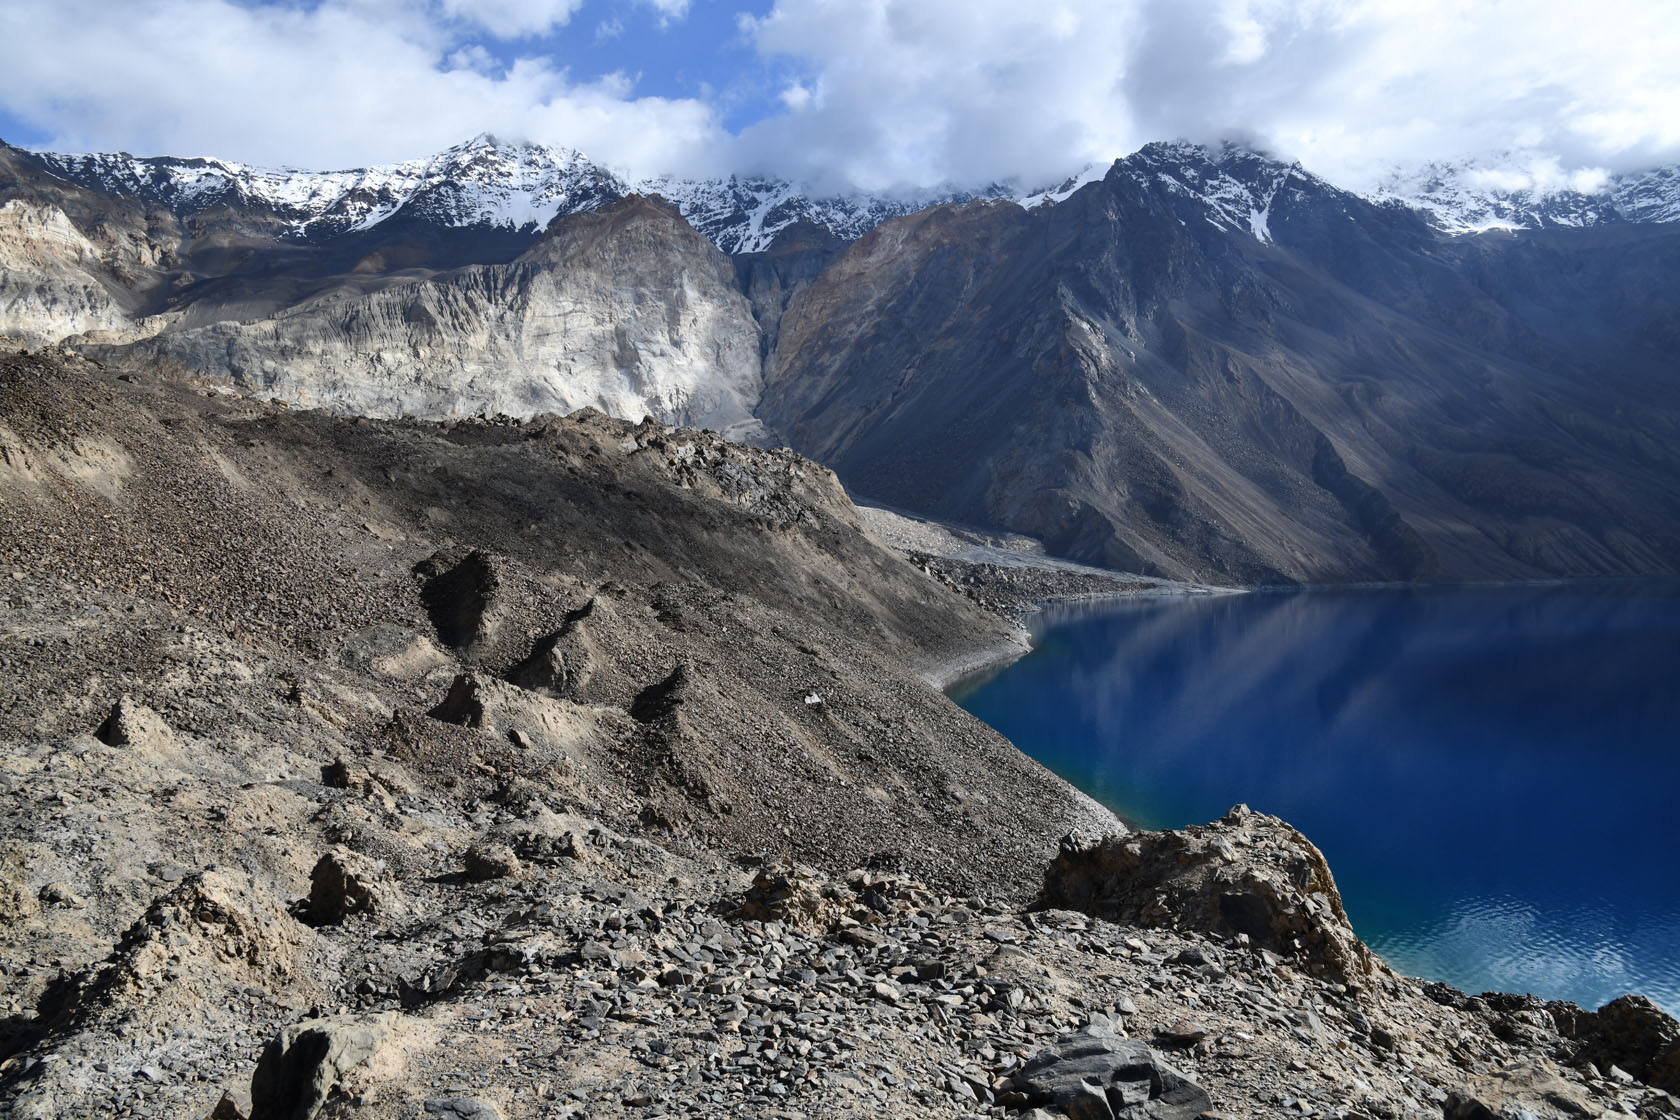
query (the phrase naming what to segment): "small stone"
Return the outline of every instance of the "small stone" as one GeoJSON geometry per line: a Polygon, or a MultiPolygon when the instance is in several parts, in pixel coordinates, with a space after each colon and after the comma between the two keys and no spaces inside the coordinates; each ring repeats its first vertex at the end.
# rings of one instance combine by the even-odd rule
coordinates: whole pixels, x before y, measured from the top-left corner
{"type": "Polygon", "coordinates": [[[465,1097],[452,1097],[426,1101],[423,1107],[426,1117],[435,1117],[439,1120],[503,1120],[503,1113],[496,1104],[481,1099],[465,1097]]]}
{"type": "Polygon", "coordinates": [[[38,899],[45,904],[70,908],[80,908],[85,905],[84,901],[72,891],[69,886],[61,882],[53,881],[43,886],[38,893],[38,899]]]}

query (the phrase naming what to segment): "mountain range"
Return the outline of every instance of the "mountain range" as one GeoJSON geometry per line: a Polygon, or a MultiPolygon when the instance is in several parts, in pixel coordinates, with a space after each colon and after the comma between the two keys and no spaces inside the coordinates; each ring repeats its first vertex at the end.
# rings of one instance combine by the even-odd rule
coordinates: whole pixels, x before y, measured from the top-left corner
{"type": "Polygon", "coordinates": [[[1671,168],[1600,180],[1591,192],[1537,193],[1474,163],[1397,173],[1369,198],[1244,147],[1159,143],[1046,190],[999,185],[910,196],[816,196],[771,177],[630,182],[569,151],[479,137],[428,160],[344,173],[267,171],[221,161],[51,155],[0,147],[0,332],[27,346],[69,340],[88,355],[291,401],[378,416],[564,412],[587,404],[624,417],[706,425],[747,440],[780,441],[835,468],[853,492],[919,513],[1033,534],[1067,557],[1153,574],[1248,584],[1430,578],[1531,578],[1680,572],[1680,385],[1680,176],[1671,168]]]}

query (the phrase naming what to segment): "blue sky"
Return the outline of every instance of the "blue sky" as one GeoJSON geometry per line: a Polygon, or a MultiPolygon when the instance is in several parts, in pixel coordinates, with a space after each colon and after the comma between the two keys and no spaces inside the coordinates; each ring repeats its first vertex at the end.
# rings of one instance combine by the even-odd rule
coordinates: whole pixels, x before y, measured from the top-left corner
{"type": "Polygon", "coordinates": [[[1680,161],[1680,26],[1669,0],[1609,0],[1584,19],[1575,0],[832,0],[3,0],[0,39],[11,47],[0,73],[0,136],[13,143],[66,150],[214,156],[259,164],[334,169],[423,157],[483,131],[576,148],[629,176],[771,171],[823,188],[891,189],[1012,180],[1035,187],[1128,153],[1150,140],[1243,138],[1352,188],[1368,184],[1394,165],[1478,155],[1498,166],[1507,186],[1559,187],[1596,173],[1680,161]]]}
{"type": "Polygon", "coordinates": [[[740,25],[741,16],[762,16],[770,9],[770,0],[692,0],[679,15],[631,0],[587,0],[564,25],[546,35],[502,42],[488,35],[476,40],[506,66],[522,55],[538,54],[562,61],[580,81],[596,81],[616,73],[633,78],[635,92],[645,96],[703,99],[717,105],[724,128],[735,133],[778,110],[776,75],[789,69],[758,58],[740,25]]]}

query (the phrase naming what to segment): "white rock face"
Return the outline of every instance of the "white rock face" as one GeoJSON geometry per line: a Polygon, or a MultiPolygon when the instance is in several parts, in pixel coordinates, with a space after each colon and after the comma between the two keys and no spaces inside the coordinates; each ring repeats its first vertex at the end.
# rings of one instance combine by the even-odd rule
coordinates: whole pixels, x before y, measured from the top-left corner
{"type": "Polygon", "coordinates": [[[156,336],[127,349],[127,353],[196,378],[225,381],[272,398],[374,417],[562,413],[590,405],[614,416],[707,427],[745,438],[758,430],[752,415],[761,387],[758,327],[723,255],[669,210],[634,196],[571,221],[509,265],[469,267],[426,279],[403,280],[370,294],[331,293],[263,321],[223,323],[156,336]]]}
{"type": "Polygon", "coordinates": [[[128,317],[99,275],[103,265],[99,249],[86,238],[57,207],[14,198],[0,207],[0,338],[25,345],[45,345],[80,332],[123,328],[128,324],[128,317]]]}

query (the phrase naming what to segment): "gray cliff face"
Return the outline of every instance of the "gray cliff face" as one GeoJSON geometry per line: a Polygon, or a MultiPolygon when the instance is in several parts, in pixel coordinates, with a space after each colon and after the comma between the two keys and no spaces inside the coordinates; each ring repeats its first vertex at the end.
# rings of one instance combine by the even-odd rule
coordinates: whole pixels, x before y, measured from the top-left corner
{"type": "Polygon", "coordinates": [[[730,263],[669,209],[638,196],[566,221],[512,264],[469,267],[429,277],[397,277],[372,292],[349,287],[319,295],[266,320],[219,323],[160,335],[134,347],[131,354],[191,376],[228,381],[273,399],[379,417],[562,413],[588,406],[616,416],[704,426],[727,432],[751,432],[759,387],[758,331],[746,300],[736,288],[730,263]]]}
{"type": "Polygon", "coordinates": [[[79,190],[40,173],[10,149],[0,145],[0,338],[35,347],[88,331],[130,332],[134,314],[146,303],[172,263],[179,232],[167,210],[79,190]]]}
{"type": "Polygon", "coordinates": [[[98,250],[57,207],[13,198],[0,206],[0,258],[6,262],[0,273],[0,337],[38,346],[72,333],[119,328],[129,319],[110,287],[101,281],[102,263],[98,250]]]}

